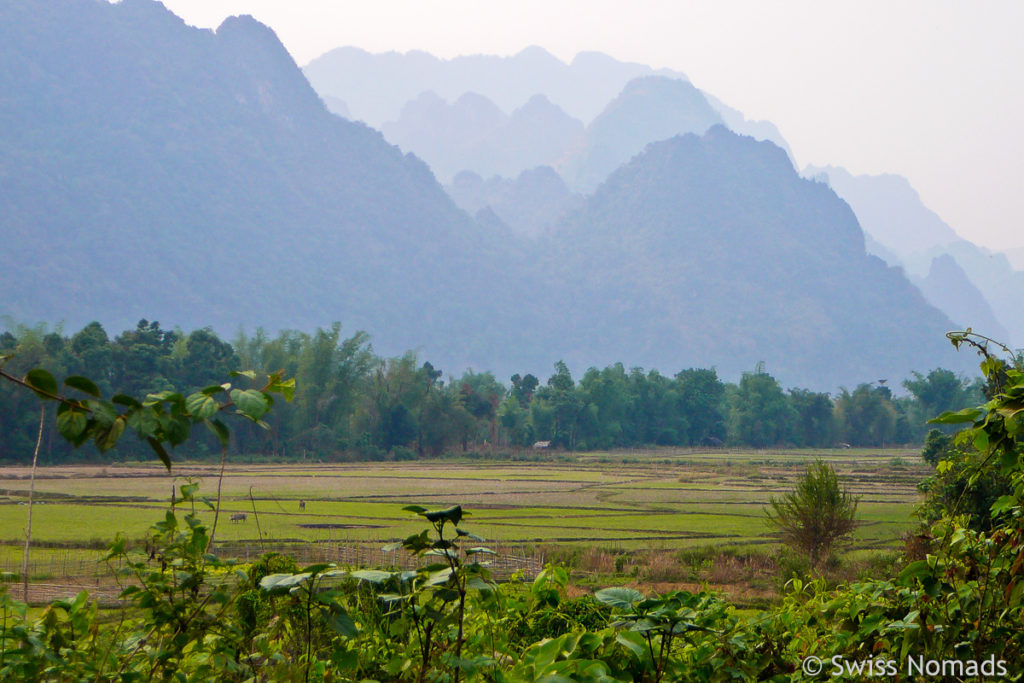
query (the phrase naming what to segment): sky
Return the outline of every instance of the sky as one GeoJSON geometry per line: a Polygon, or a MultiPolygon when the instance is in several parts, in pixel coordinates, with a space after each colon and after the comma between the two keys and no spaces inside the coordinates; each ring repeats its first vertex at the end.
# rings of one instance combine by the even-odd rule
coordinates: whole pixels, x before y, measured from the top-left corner
{"type": "Polygon", "coordinates": [[[165,5],[194,27],[215,28],[227,15],[250,14],[273,29],[300,66],[338,46],[356,46],[373,52],[423,50],[444,58],[468,54],[510,55],[535,44],[568,62],[580,51],[597,50],[619,59],[683,71],[695,85],[752,118],[772,121],[789,143],[799,165],[841,165],[854,174],[896,173],[907,177],[926,203],[962,236],[990,249],[1024,248],[1024,208],[1021,201],[1024,136],[1020,124],[1024,110],[1024,1],[885,0],[832,1],[644,0],[379,0],[364,2],[326,0],[163,0],[165,5]]]}

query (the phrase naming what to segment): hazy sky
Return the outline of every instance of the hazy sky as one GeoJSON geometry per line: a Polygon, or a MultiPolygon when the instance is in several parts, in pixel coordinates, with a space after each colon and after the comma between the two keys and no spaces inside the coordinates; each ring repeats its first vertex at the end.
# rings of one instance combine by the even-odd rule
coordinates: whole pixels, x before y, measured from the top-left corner
{"type": "Polygon", "coordinates": [[[773,121],[790,144],[799,164],[840,165],[855,173],[897,173],[908,177],[925,202],[963,236],[987,247],[1024,247],[1021,164],[1024,159],[1024,38],[1024,1],[859,0],[855,2],[698,0],[694,2],[659,0],[380,0],[357,2],[329,0],[163,0],[166,6],[194,26],[214,27],[231,14],[250,14],[273,28],[300,65],[333,48],[350,44],[375,52],[421,49],[442,57],[479,53],[507,55],[536,44],[568,62],[578,51],[598,50],[620,59],[683,71],[698,86],[753,118],[773,121]]]}

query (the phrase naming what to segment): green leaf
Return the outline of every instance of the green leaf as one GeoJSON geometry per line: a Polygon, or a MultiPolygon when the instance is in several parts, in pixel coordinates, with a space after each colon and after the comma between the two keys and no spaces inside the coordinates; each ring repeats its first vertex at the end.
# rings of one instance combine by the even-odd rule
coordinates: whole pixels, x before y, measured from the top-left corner
{"type": "Polygon", "coordinates": [[[185,403],[186,410],[190,413],[193,419],[198,420],[204,420],[214,416],[220,409],[220,405],[213,397],[201,392],[197,392],[192,394],[186,398],[185,403]]]}
{"type": "Polygon", "coordinates": [[[331,612],[328,621],[332,629],[338,634],[349,638],[354,637],[358,634],[358,630],[355,624],[349,615],[339,607],[331,612]]]}
{"type": "Polygon", "coordinates": [[[226,383],[218,385],[212,385],[205,388],[201,390],[201,393],[210,396],[223,392],[228,391],[231,387],[231,383],[226,383]]]}
{"type": "Polygon", "coordinates": [[[133,408],[141,408],[142,404],[138,400],[131,396],[123,394],[116,394],[111,399],[112,403],[133,408]]]}
{"type": "Polygon", "coordinates": [[[161,426],[166,436],[167,441],[173,446],[177,446],[186,441],[190,433],[191,425],[187,419],[177,417],[161,416],[160,419],[161,426]]]}
{"type": "Polygon", "coordinates": [[[256,380],[256,373],[250,369],[245,371],[231,371],[229,376],[236,377],[240,376],[249,378],[251,380],[256,380]]]}
{"type": "Polygon", "coordinates": [[[412,512],[419,514],[426,512],[427,508],[421,506],[415,505],[410,505],[402,508],[402,510],[412,512]]]}
{"type": "Polygon", "coordinates": [[[350,573],[353,578],[375,584],[382,584],[389,580],[394,575],[390,572],[378,570],[359,570],[350,573]]]}
{"type": "Polygon", "coordinates": [[[493,555],[497,555],[496,551],[486,547],[473,547],[465,550],[466,555],[478,554],[480,553],[493,555]]]}
{"type": "Polygon", "coordinates": [[[112,449],[123,433],[127,421],[120,415],[109,427],[96,431],[94,438],[95,442],[100,451],[104,451],[112,449]]]}
{"type": "Polygon", "coordinates": [[[994,517],[1008,509],[1018,506],[1019,502],[1015,496],[1011,495],[1003,495],[991,505],[991,511],[994,517]]]}
{"type": "Polygon", "coordinates": [[[479,576],[473,576],[466,582],[466,588],[481,591],[491,591],[495,590],[495,586],[489,583],[479,576]]]}
{"type": "Polygon", "coordinates": [[[58,385],[52,374],[45,370],[40,368],[36,368],[31,370],[25,375],[24,380],[41,398],[52,398],[56,396],[58,391],[58,385]]]}
{"type": "Polygon", "coordinates": [[[932,570],[927,560],[919,560],[908,565],[898,576],[898,582],[904,584],[909,580],[915,578],[919,580],[932,575],[932,570]]]}
{"type": "Polygon", "coordinates": [[[182,403],[184,399],[183,395],[177,392],[168,390],[152,394],[148,394],[144,403],[150,405],[163,402],[178,403],[182,403]]]}
{"type": "Polygon", "coordinates": [[[65,379],[65,385],[98,398],[102,397],[100,391],[97,385],[91,380],[85,377],[79,376],[71,376],[65,379]]]}
{"type": "Polygon", "coordinates": [[[151,447],[169,472],[171,469],[171,460],[169,455],[163,447],[161,443],[152,437],[147,437],[147,441],[151,447]]]}
{"type": "Polygon", "coordinates": [[[295,379],[283,380],[271,378],[275,380],[268,385],[267,390],[268,391],[281,394],[288,403],[293,400],[295,389],[295,379]]]}
{"type": "Polygon", "coordinates": [[[421,513],[428,521],[435,522],[443,520],[448,521],[457,526],[465,514],[460,504],[442,510],[428,511],[421,513]]]}
{"type": "Polygon", "coordinates": [[[956,412],[947,411],[928,421],[931,424],[957,424],[961,423],[972,422],[978,418],[983,412],[977,408],[966,408],[956,412]]]}
{"type": "Polygon", "coordinates": [[[635,589],[620,587],[612,587],[599,590],[595,594],[595,598],[599,601],[610,606],[621,609],[630,609],[633,604],[643,599],[644,595],[635,589]]]}
{"type": "Polygon", "coordinates": [[[268,411],[270,406],[266,396],[262,393],[256,390],[245,390],[233,389],[230,393],[232,401],[241,413],[252,420],[257,421],[268,411]]]}
{"type": "Polygon", "coordinates": [[[86,428],[88,423],[88,418],[83,412],[75,410],[68,410],[57,415],[57,424],[58,430],[63,437],[69,441],[74,442],[82,435],[86,428]]]}
{"type": "Polygon", "coordinates": [[[222,447],[227,447],[230,439],[230,434],[228,428],[219,420],[204,420],[204,423],[217,438],[222,447]]]}
{"type": "Polygon", "coordinates": [[[306,573],[300,573],[298,574],[271,574],[262,578],[259,585],[261,589],[271,594],[281,594],[289,592],[291,589],[301,584],[310,578],[310,574],[306,573]]]}

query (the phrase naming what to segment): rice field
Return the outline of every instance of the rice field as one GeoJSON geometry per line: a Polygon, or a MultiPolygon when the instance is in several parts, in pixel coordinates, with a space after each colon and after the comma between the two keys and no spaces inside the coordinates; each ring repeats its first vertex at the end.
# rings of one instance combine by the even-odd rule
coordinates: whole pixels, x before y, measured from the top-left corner
{"type": "MultiPolygon", "coordinates": [[[[534,553],[540,548],[596,548],[617,551],[767,546],[776,542],[762,510],[770,497],[789,491],[807,464],[820,456],[832,464],[847,487],[862,498],[858,509],[860,520],[851,553],[894,547],[914,523],[913,512],[919,498],[916,486],[930,471],[915,451],[685,451],[676,449],[583,454],[545,462],[466,460],[342,464],[228,465],[222,485],[221,509],[215,540],[236,549],[271,549],[297,543],[376,547],[424,528],[419,518],[401,508],[412,503],[436,508],[460,504],[470,513],[461,525],[503,547],[534,553]]],[[[45,467],[37,473],[30,577],[69,575],[98,566],[103,547],[119,534],[135,540],[167,511],[174,488],[190,481],[200,482],[200,494],[213,501],[217,495],[217,466],[185,463],[169,473],[157,464],[45,467]]],[[[28,468],[0,468],[0,571],[19,572],[27,516],[28,468]]],[[[213,512],[200,504],[201,515],[212,524],[213,512]]]]}

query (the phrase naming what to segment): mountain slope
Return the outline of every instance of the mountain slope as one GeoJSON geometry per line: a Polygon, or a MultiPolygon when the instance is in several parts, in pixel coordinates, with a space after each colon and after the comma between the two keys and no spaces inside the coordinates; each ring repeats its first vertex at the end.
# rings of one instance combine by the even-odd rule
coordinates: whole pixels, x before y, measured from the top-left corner
{"type": "Polygon", "coordinates": [[[429,90],[404,106],[398,120],[382,125],[382,132],[389,141],[425,160],[441,181],[448,182],[460,171],[469,170],[486,177],[497,175],[514,177],[524,170],[553,162],[582,133],[583,125],[552,104],[542,95],[536,95],[508,116],[487,98],[472,92],[465,93],[450,105],[429,90]]]}
{"type": "MultiPolygon", "coordinates": [[[[995,334],[1005,333],[1004,343],[1024,344],[1024,316],[1020,315],[1019,293],[1024,291],[1024,271],[1015,270],[1005,255],[991,252],[963,239],[937,215],[922,203],[919,196],[906,179],[895,175],[867,176],[853,176],[843,169],[834,167],[816,168],[810,167],[804,173],[823,176],[840,196],[850,203],[865,231],[877,241],[873,246],[869,241],[869,249],[892,264],[904,266],[912,277],[923,278],[928,276],[935,259],[947,255],[952,256],[967,279],[959,295],[939,300],[949,302],[950,308],[943,309],[954,319],[962,319],[964,314],[963,303],[970,301],[976,290],[982,294],[988,307],[995,314],[997,324],[989,331],[995,334]]],[[[985,332],[985,328],[974,326],[978,331],[985,332]]]]}
{"type": "Polygon", "coordinates": [[[967,369],[971,360],[956,355],[942,336],[953,324],[924,300],[900,271],[865,253],[863,235],[851,210],[826,185],[799,178],[782,149],[715,127],[701,137],[686,135],[650,145],[645,152],[614,173],[544,248],[546,269],[563,275],[555,289],[569,306],[553,306],[546,315],[559,316],[563,342],[571,349],[567,361],[612,362],[599,346],[628,350],[618,355],[639,364],[661,368],[716,365],[727,377],[748,369],[764,359],[770,372],[791,384],[830,389],[883,377],[902,378],[911,370],[942,366],[967,369]],[[585,298],[594,302],[590,308],[574,305],[585,298]]]}
{"type": "Polygon", "coordinates": [[[141,317],[184,326],[211,325],[230,335],[239,325],[310,328],[336,320],[375,333],[392,352],[417,347],[446,354],[444,361],[477,362],[470,339],[451,340],[451,326],[469,325],[476,314],[486,315],[496,298],[479,294],[499,277],[497,239],[455,207],[421,160],[403,155],[377,132],[329,114],[271,30],[246,17],[227,19],[216,33],[192,29],[155,1],[127,0],[115,5],[87,0],[6,3],[0,10],[0,92],[0,175],[0,224],[8,266],[0,274],[4,313],[25,321],[65,319],[72,328],[96,318],[114,330],[132,326],[141,317]]]}
{"type": "Polygon", "coordinates": [[[1010,336],[1007,330],[1000,324],[984,296],[970,280],[953,256],[944,253],[933,260],[926,277],[915,282],[930,303],[945,312],[961,328],[969,327],[997,340],[1009,340],[1010,336]]]}
{"type": "Polygon", "coordinates": [[[612,171],[638,153],[649,143],[686,133],[701,134],[710,127],[723,121],[701,92],[687,81],[655,76],[631,80],[616,98],[609,103],[598,117],[588,125],[584,136],[559,166],[559,171],[575,191],[592,192],[612,171]]]}

